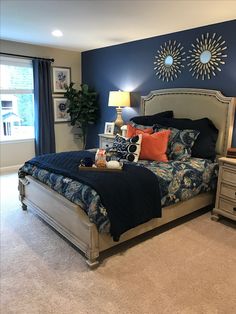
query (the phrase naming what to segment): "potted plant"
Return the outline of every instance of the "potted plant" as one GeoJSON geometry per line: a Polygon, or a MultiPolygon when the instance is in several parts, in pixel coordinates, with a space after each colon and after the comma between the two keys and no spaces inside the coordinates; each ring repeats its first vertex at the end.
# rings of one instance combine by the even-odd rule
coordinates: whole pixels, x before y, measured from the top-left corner
{"type": "Polygon", "coordinates": [[[97,122],[99,112],[98,101],[98,94],[94,91],[90,90],[87,84],[80,84],[81,89],[79,91],[73,87],[75,83],[71,82],[69,86],[66,89],[64,96],[67,100],[67,111],[70,115],[71,121],[71,125],[80,128],[81,133],[83,140],[83,148],[87,147],[86,146],[88,124],[93,124],[97,122]]]}

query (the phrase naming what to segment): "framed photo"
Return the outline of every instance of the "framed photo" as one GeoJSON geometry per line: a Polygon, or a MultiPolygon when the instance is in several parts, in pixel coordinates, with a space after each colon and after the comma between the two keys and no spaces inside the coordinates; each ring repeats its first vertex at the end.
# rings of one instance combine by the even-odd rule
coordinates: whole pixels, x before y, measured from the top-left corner
{"type": "Polygon", "coordinates": [[[69,85],[71,81],[71,68],[65,67],[52,67],[52,77],[53,93],[65,93],[66,91],[66,87],[69,86],[69,85]]]}
{"type": "Polygon", "coordinates": [[[66,103],[67,99],[65,98],[55,98],[53,99],[54,111],[54,122],[66,122],[70,121],[70,117],[68,112],[67,114],[67,107],[66,103]]]}
{"type": "Polygon", "coordinates": [[[105,125],[104,134],[108,134],[113,135],[114,133],[114,128],[115,124],[111,122],[106,122],[105,125]]]}

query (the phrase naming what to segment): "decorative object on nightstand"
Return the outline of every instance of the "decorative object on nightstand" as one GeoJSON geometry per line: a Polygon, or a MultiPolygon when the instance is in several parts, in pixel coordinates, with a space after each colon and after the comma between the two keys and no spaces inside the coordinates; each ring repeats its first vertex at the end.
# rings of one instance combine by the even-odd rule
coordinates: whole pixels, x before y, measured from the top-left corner
{"type": "Polygon", "coordinates": [[[226,157],[232,158],[236,158],[236,148],[230,148],[227,150],[227,154],[226,157]]]}
{"type": "Polygon", "coordinates": [[[236,221],[236,159],[224,157],[219,158],[219,175],[218,180],[216,200],[215,207],[212,212],[212,220],[218,221],[220,215],[224,216],[233,220],[236,221]]]}
{"type": "Polygon", "coordinates": [[[115,126],[113,122],[106,122],[105,125],[104,134],[113,135],[114,133],[114,126],[115,126]]]}
{"type": "Polygon", "coordinates": [[[117,117],[114,123],[115,123],[116,128],[118,129],[118,133],[120,133],[120,129],[124,123],[122,117],[122,107],[129,107],[130,105],[130,92],[118,91],[110,91],[109,96],[108,106],[112,106],[116,107],[117,115],[117,117]]]}

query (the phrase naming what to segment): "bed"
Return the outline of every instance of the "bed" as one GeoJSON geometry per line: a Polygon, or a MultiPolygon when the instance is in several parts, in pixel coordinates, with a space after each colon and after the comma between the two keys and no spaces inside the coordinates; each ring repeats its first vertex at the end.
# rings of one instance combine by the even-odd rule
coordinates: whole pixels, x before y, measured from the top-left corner
{"type": "MultiPolygon", "coordinates": [[[[133,228],[122,234],[118,242],[113,240],[109,234],[105,233],[99,233],[95,224],[90,222],[88,217],[82,208],[51,189],[28,174],[25,178],[28,181],[26,185],[23,180],[19,180],[19,185],[20,199],[22,203],[22,207],[25,211],[29,207],[44,220],[84,253],[88,266],[93,267],[99,263],[99,254],[104,251],[119,244],[158,227],[212,204],[214,203],[215,192],[207,192],[201,193],[185,201],[180,202],[162,208],[162,218],[155,218],[134,228],[133,228]]],[[[181,88],[182,89],[169,89],[152,91],[146,96],[141,97],[141,106],[142,114],[149,115],[168,110],[173,110],[176,118],[182,118],[199,119],[207,116],[214,124],[219,131],[216,147],[217,156],[225,156],[227,148],[231,146],[235,108],[235,98],[223,96],[219,91],[210,90],[181,88]]]]}

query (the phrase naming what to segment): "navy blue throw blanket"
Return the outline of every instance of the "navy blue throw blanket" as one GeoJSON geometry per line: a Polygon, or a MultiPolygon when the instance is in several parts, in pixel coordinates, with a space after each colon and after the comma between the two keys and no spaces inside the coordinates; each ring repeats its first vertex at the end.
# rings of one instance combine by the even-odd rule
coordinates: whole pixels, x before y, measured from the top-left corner
{"type": "Polygon", "coordinates": [[[89,157],[94,159],[95,154],[88,151],[81,151],[77,152],[67,152],[41,155],[32,159],[27,162],[40,168],[45,169],[51,172],[65,176],[78,181],[91,187],[99,194],[102,204],[107,210],[111,225],[110,233],[114,241],[119,241],[120,235],[126,231],[155,217],[161,217],[161,200],[159,188],[159,183],[157,177],[149,170],[143,167],[136,166],[133,164],[124,164],[123,171],[117,172],[87,171],[85,170],[81,171],[78,167],[81,159],[89,157]]]}

